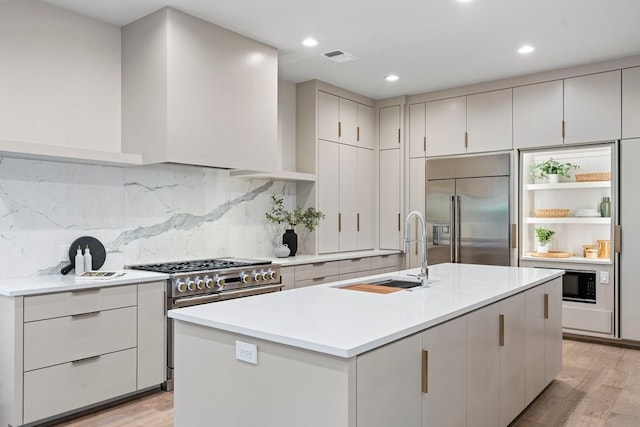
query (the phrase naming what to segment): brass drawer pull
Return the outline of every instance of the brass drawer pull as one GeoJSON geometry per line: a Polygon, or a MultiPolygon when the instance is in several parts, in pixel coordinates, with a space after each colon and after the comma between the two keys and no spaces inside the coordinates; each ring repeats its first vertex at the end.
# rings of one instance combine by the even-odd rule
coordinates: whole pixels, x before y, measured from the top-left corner
{"type": "Polygon", "coordinates": [[[422,393],[428,393],[428,351],[423,349],[422,354],[422,386],[421,384],[422,393]]]}
{"type": "Polygon", "coordinates": [[[504,315],[500,313],[499,318],[499,346],[504,347],[505,343],[504,330],[504,315]]]}
{"type": "Polygon", "coordinates": [[[544,296],[544,319],[549,319],[549,294],[545,293],[544,296]]]}

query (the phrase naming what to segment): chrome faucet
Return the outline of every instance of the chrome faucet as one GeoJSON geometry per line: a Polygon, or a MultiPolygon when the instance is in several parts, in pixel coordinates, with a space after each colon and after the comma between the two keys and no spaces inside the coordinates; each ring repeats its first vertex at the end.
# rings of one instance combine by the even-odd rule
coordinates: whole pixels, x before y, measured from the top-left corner
{"type": "Polygon", "coordinates": [[[420,211],[413,211],[407,215],[405,223],[405,238],[404,236],[405,253],[409,253],[409,244],[412,242],[416,242],[419,240],[409,240],[409,229],[410,221],[413,216],[417,216],[422,228],[422,235],[420,241],[422,244],[422,263],[420,273],[416,276],[421,282],[421,287],[428,287],[427,281],[428,279],[427,252],[427,243],[426,222],[424,217],[420,211]]]}

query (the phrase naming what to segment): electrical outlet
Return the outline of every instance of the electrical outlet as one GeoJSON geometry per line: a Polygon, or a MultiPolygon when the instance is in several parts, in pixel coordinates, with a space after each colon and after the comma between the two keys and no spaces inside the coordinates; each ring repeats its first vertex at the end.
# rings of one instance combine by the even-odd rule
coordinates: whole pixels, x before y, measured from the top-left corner
{"type": "Polygon", "coordinates": [[[59,255],[58,257],[59,261],[63,262],[65,261],[69,261],[68,253],[69,249],[69,245],[59,245],[59,255]]]}
{"type": "Polygon", "coordinates": [[[609,272],[603,271],[601,271],[600,274],[600,283],[603,284],[608,284],[609,282],[609,272]]]}
{"type": "Polygon", "coordinates": [[[257,364],[257,345],[240,341],[236,341],[236,358],[242,361],[253,364],[257,364]]]}

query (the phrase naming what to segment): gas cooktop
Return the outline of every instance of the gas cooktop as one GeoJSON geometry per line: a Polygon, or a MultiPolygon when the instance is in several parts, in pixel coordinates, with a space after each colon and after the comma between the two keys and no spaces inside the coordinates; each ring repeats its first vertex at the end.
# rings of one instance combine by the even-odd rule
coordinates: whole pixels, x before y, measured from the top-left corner
{"type": "Polygon", "coordinates": [[[270,265],[272,261],[264,260],[258,260],[231,258],[223,258],[219,259],[214,259],[196,260],[172,262],[152,264],[147,264],[128,266],[128,268],[133,269],[172,274],[187,273],[219,270],[261,265],[270,265]]]}

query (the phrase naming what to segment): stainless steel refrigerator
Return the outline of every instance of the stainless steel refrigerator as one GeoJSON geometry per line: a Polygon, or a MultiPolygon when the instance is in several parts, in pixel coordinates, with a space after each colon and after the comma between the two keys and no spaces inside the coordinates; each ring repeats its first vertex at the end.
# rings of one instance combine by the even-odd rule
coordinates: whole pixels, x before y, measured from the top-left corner
{"type": "Polygon", "coordinates": [[[511,232],[510,219],[510,170],[511,166],[510,153],[456,158],[428,159],[426,166],[426,211],[427,231],[429,244],[428,259],[429,264],[437,264],[447,262],[500,265],[510,265],[511,254],[510,243],[511,232]]]}

